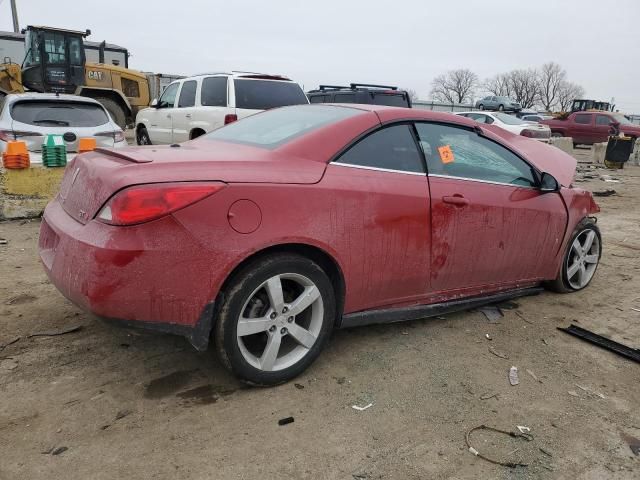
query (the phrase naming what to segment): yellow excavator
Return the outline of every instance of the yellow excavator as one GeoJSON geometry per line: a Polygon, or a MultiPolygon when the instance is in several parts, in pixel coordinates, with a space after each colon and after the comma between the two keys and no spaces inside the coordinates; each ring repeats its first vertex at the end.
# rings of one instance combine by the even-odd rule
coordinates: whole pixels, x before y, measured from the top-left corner
{"type": "Polygon", "coordinates": [[[26,54],[23,63],[19,65],[7,59],[0,66],[0,97],[10,93],[21,93],[27,91],[46,92],[74,94],[93,98],[101,103],[109,112],[115,122],[123,128],[134,122],[136,112],[150,104],[150,92],[148,79],[142,72],[104,63],[104,50],[100,49],[99,63],[87,63],[83,41],[91,33],[89,29],[84,32],[39,26],[30,26],[24,30],[26,54]]]}

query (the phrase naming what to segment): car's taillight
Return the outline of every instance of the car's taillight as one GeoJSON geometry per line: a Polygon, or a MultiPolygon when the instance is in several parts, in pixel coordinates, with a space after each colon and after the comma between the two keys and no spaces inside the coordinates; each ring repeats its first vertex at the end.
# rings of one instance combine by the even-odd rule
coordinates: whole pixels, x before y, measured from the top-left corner
{"type": "Polygon", "coordinates": [[[238,120],[238,118],[236,114],[226,114],[224,118],[224,123],[225,125],[231,123],[232,123],[238,120]]]}
{"type": "Polygon", "coordinates": [[[215,193],[224,188],[225,184],[218,182],[197,183],[193,182],[182,182],[180,183],[164,183],[135,186],[127,188],[117,193],[109,199],[97,215],[97,219],[104,223],[121,226],[139,224],[160,218],[201,200],[215,193]]]}
{"type": "Polygon", "coordinates": [[[95,136],[100,137],[109,137],[113,139],[115,143],[119,142],[124,141],[125,138],[124,131],[120,130],[115,130],[117,131],[109,131],[96,133],[95,136]]]}
{"type": "Polygon", "coordinates": [[[42,136],[42,134],[35,132],[20,131],[6,130],[0,130],[0,140],[7,142],[16,140],[22,137],[37,136],[42,136]]]}

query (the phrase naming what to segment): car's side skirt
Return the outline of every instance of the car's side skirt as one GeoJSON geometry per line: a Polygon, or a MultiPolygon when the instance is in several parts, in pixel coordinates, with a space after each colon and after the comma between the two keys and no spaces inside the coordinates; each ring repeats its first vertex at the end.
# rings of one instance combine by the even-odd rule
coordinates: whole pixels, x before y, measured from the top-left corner
{"type": "Polygon", "coordinates": [[[407,307],[362,311],[343,315],[339,328],[348,328],[376,324],[392,323],[404,321],[415,320],[466,310],[488,304],[504,301],[523,296],[536,295],[542,291],[543,287],[531,287],[518,289],[482,296],[477,296],[454,300],[445,302],[407,307]]]}

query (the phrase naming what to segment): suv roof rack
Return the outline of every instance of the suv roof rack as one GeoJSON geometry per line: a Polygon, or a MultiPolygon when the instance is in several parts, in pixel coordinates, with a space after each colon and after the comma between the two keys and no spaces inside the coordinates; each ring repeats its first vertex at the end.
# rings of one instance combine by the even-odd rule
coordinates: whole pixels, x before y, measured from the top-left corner
{"type": "Polygon", "coordinates": [[[319,89],[315,91],[335,90],[342,89],[347,89],[351,88],[347,86],[327,85],[319,85],[319,89]]]}
{"type": "Polygon", "coordinates": [[[359,87],[376,88],[395,90],[399,90],[397,86],[380,85],[374,84],[352,83],[351,82],[350,87],[351,89],[355,89],[359,87]]]}

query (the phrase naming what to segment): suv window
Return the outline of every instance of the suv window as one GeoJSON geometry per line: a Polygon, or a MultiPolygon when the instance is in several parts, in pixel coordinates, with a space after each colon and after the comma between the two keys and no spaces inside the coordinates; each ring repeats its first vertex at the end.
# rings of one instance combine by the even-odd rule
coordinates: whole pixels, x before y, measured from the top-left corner
{"type": "Polygon", "coordinates": [[[338,163],[400,171],[425,173],[423,162],[409,125],[404,124],[383,128],[369,135],[354,145],[337,160],[338,163]]]}
{"type": "Polygon", "coordinates": [[[11,116],[15,121],[31,125],[44,126],[93,127],[106,124],[110,120],[102,106],[91,103],[75,102],[51,101],[40,101],[19,101],[12,105],[11,110],[11,116]]]}
{"type": "Polygon", "coordinates": [[[203,80],[201,88],[201,105],[206,106],[212,106],[227,107],[227,77],[208,77],[203,80]]]}
{"type": "Polygon", "coordinates": [[[180,93],[178,104],[178,108],[189,107],[195,106],[195,99],[196,95],[197,83],[194,79],[190,81],[185,81],[182,86],[180,93]]]}
{"type": "Polygon", "coordinates": [[[426,157],[428,170],[430,175],[439,175],[525,186],[535,186],[536,183],[532,168],[525,162],[509,150],[490,140],[480,136],[473,131],[463,128],[439,124],[417,123],[416,126],[420,140],[420,144],[426,157]]]}
{"type": "Polygon", "coordinates": [[[173,83],[168,86],[163,93],[158,102],[158,108],[172,108],[174,105],[179,83],[173,83]]]}
{"type": "Polygon", "coordinates": [[[309,98],[310,103],[322,103],[326,102],[327,98],[327,96],[325,95],[311,95],[309,98]]]}
{"type": "Polygon", "coordinates": [[[337,103],[356,103],[355,94],[356,93],[336,93],[334,97],[334,102],[337,103]]]}
{"type": "Polygon", "coordinates": [[[377,93],[372,93],[373,99],[373,103],[379,105],[391,106],[400,107],[409,107],[409,103],[406,95],[402,93],[395,94],[381,93],[377,93]]]}
{"type": "Polygon", "coordinates": [[[575,117],[575,123],[582,124],[590,124],[591,122],[591,115],[589,114],[577,114],[575,117]]]}
{"type": "Polygon", "coordinates": [[[607,126],[609,126],[612,122],[613,124],[613,120],[609,117],[605,115],[597,115],[596,118],[596,125],[607,126]]]}
{"type": "Polygon", "coordinates": [[[290,81],[274,80],[234,79],[236,103],[236,108],[248,109],[263,110],[284,106],[309,103],[304,93],[298,84],[290,81]]]}

